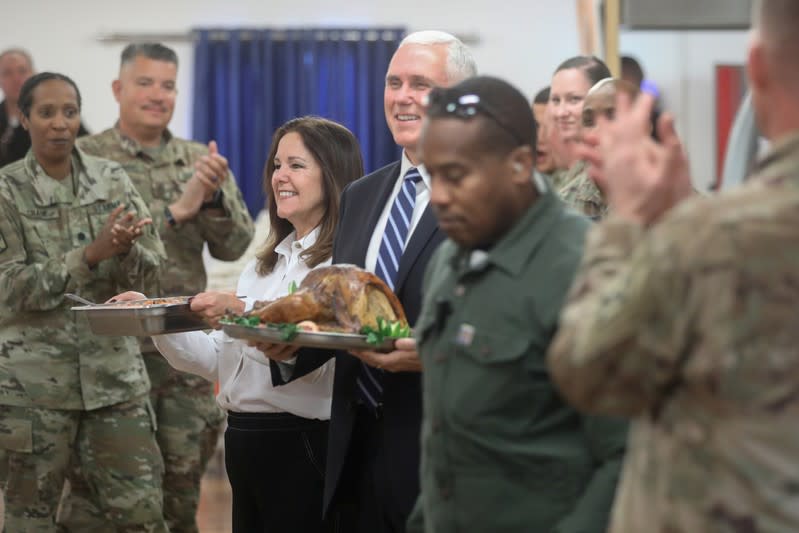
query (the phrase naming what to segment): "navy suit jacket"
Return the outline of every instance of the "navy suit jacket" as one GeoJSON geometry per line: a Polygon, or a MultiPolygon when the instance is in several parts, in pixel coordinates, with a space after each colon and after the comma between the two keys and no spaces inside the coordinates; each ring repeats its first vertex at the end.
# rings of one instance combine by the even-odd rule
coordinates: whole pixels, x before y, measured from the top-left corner
{"type": "MultiPolygon", "coordinates": [[[[385,373],[383,384],[383,417],[385,454],[388,458],[388,480],[394,500],[391,507],[407,516],[412,509],[419,492],[420,428],[422,413],[421,403],[422,399],[420,374],[415,372],[385,373]]],[[[340,206],[340,218],[334,242],[333,264],[346,263],[364,267],[367,251],[376,224],[387,203],[400,172],[400,162],[395,162],[353,182],[343,191],[340,206]]],[[[325,481],[324,508],[326,515],[334,497],[350,447],[356,412],[356,380],[359,370],[360,360],[345,352],[335,352],[336,364],[325,481]]],[[[394,290],[402,304],[410,324],[415,323],[422,305],[422,286],[425,269],[432,254],[445,237],[439,228],[429,204],[412,234],[401,259],[394,290]]],[[[299,352],[293,378],[307,374],[330,357],[330,351],[304,350],[299,352]]],[[[275,384],[284,382],[276,364],[272,364],[272,377],[275,384]]]]}

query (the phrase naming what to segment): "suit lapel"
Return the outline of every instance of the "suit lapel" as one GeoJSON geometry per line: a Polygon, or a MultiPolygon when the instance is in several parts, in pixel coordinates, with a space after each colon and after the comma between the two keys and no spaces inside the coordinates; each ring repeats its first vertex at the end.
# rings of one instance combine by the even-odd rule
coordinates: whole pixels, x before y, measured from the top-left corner
{"type": "Polygon", "coordinates": [[[430,205],[428,204],[401,257],[395,285],[395,292],[399,291],[421,252],[437,230],[437,221],[430,205]]]}
{"type": "MultiPolygon", "coordinates": [[[[362,229],[363,232],[356,242],[358,247],[355,251],[354,257],[358,259],[358,264],[362,267],[364,266],[367,252],[376,225],[390,196],[399,173],[400,165],[399,161],[394,164],[387,167],[383,173],[374,177],[378,179],[374,189],[374,194],[355,199],[357,202],[362,202],[364,211],[366,215],[362,229]]],[[[362,207],[360,206],[353,206],[354,210],[362,207]]]]}

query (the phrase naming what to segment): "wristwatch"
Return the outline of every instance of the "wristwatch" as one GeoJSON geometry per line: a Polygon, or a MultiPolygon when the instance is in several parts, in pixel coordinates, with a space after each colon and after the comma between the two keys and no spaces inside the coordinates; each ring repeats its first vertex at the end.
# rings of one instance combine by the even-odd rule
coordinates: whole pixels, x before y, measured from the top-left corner
{"type": "Polygon", "coordinates": [[[201,210],[208,209],[223,209],[223,193],[222,189],[217,189],[214,194],[211,200],[203,203],[200,208],[201,210]]]}

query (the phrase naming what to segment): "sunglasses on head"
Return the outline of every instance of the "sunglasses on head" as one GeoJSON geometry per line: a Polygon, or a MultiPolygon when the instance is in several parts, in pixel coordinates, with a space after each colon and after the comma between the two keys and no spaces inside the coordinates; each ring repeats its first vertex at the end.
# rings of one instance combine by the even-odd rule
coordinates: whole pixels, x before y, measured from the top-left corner
{"type": "Polygon", "coordinates": [[[428,93],[425,104],[428,115],[438,116],[445,115],[453,115],[465,119],[469,119],[479,114],[487,117],[509,134],[521,145],[530,143],[524,140],[507,125],[500,120],[495,112],[476,94],[468,94],[457,96],[448,94],[446,90],[439,89],[428,93]]]}

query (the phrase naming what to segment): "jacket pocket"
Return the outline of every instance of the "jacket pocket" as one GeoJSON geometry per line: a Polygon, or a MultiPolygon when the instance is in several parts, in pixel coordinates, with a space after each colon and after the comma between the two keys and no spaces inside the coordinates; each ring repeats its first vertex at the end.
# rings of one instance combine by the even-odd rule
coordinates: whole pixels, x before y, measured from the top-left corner
{"type": "Polygon", "coordinates": [[[487,365],[504,365],[521,359],[528,353],[529,339],[519,335],[519,332],[485,331],[476,331],[472,334],[460,330],[454,342],[466,356],[475,364],[480,366],[487,365]]]}
{"type": "Polygon", "coordinates": [[[53,209],[46,209],[28,213],[20,212],[25,241],[25,248],[32,261],[45,260],[52,255],[56,256],[63,251],[62,234],[58,211],[53,209]]]}
{"type": "Polygon", "coordinates": [[[464,428],[494,428],[498,430],[522,405],[529,405],[536,400],[531,383],[524,378],[529,352],[529,339],[520,335],[504,334],[499,331],[482,330],[478,327],[473,328],[467,324],[460,326],[453,339],[455,360],[449,366],[445,387],[446,391],[441,392],[445,408],[456,424],[464,428]]]}

